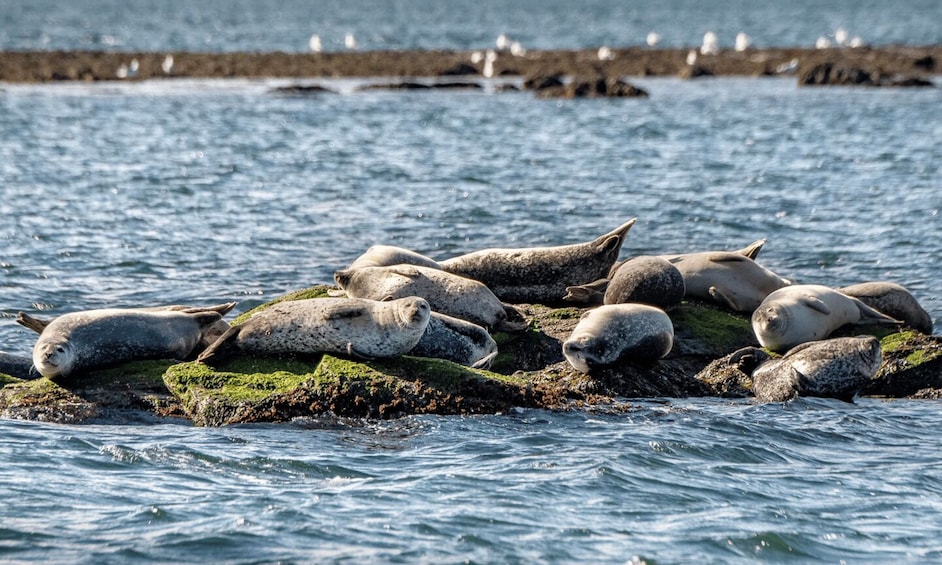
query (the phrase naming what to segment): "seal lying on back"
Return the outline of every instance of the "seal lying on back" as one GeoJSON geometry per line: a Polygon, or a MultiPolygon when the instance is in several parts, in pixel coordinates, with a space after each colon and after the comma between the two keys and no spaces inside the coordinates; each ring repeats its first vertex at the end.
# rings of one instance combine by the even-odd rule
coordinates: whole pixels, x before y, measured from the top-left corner
{"type": "Polygon", "coordinates": [[[792,283],[755,262],[751,257],[755,257],[765,240],[760,240],[739,251],[727,252],[705,252],[668,256],[662,256],[668,260],[681,272],[685,283],[686,297],[717,303],[736,312],[752,313],[767,295],[792,283]]]}
{"type": "Polygon", "coordinates": [[[470,322],[435,312],[432,312],[428,325],[419,342],[407,355],[444,359],[474,368],[486,368],[498,353],[496,342],[484,328],[470,322]]]}
{"type": "Polygon", "coordinates": [[[480,250],[439,262],[441,267],[448,272],[479,281],[491,289],[500,300],[511,304],[532,303],[553,305],[561,302],[567,287],[582,285],[606,277],[617,258],[627,233],[637,219],[631,219],[620,227],[590,242],[563,246],[505,249],[501,248],[480,250]]]}
{"type": "Polygon", "coordinates": [[[823,285],[793,285],[777,290],[766,297],[752,315],[752,328],[761,346],[776,351],[784,351],[806,342],[825,339],[835,330],[846,324],[869,324],[899,326],[901,322],[877,311],[862,302],[823,285]]]}
{"type": "Polygon", "coordinates": [[[431,310],[427,301],[416,296],[382,302],[352,298],[315,298],[280,302],[256,313],[243,323],[233,327],[202,353],[197,360],[206,363],[214,363],[236,352],[264,355],[334,353],[364,358],[393,357],[407,353],[419,342],[428,324],[431,310]]]}
{"type": "Polygon", "coordinates": [[[136,309],[102,309],[70,313],[57,317],[43,329],[33,349],[33,363],[39,373],[46,377],[70,377],[82,372],[131,361],[149,359],[185,359],[193,353],[202,338],[204,329],[220,320],[222,315],[215,311],[202,311],[195,313],[176,311],[161,311],[149,312],[136,309]]]}
{"type": "Polygon", "coordinates": [[[933,330],[933,323],[931,317],[906,288],[896,283],[880,281],[862,283],[841,288],[837,291],[860,300],[869,306],[889,316],[899,320],[909,327],[925,334],[931,334],[933,330]]]}
{"type": "Polygon", "coordinates": [[[508,308],[484,285],[477,281],[435,269],[413,265],[396,265],[387,267],[367,267],[337,271],[334,275],[335,282],[351,297],[378,300],[411,296],[420,296],[428,301],[433,311],[468,321],[487,328],[510,331],[522,330],[525,326],[508,320],[508,308]]]}
{"type": "Polygon", "coordinates": [[[588,374],[594,369],[613,365],[625,361],[650,361],[663,357],[669,353],[672,347],[674,334],[672,322],[665,312],[653,306],[637,304],[616,304],[600,306],[585,313],[563,345],[564,356],[576,370],[588,374]]]}
{"type": "Polygon", "coordinates": [[[666,310],[675,306],[681,302],[685,294],[685,281],[680,271],[668,261],[662,258],[653,256],[637,256],[619,264],[609,279],[605,279],[586,285],[567,287],[566,301],[588,304],[598,304],[639,303],[655,306],[666,310]]]}
{"type": "Polygon", "coordinates": [[[367,249],[367,251],[352,262],[347,268],[350,269],[362,267],[389,266],[403,264],[416,265],[436,269],[441,269],[441,266],[435,260],[411,250],[395,246],[387,245],[373,245],[367,249]]]}
{"type": "Polygon", "coordinates": [[[752,374],[753,391],[760,402],[783,402],[798,396],[828,397],[851,401],[867,383],[874,378],[881,366],[882,356],[880,342],[873,336],[835,338],[802,344],[788,351],[783,357],[769,360],[760,365],[752,374]]]}

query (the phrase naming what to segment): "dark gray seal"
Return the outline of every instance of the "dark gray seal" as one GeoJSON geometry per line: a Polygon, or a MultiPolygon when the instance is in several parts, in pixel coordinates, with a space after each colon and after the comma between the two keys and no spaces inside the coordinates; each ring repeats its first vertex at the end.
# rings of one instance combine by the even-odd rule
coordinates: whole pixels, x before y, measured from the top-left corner
{"type": "Polygon", "coordinates": [[[761,364],[752,374],[753,390],[757,400],[761,402],[783,402],[799,396],[826,397],[852,401],[862,388],[874,378],[881,366],[882,352],[879,340],[872,336],[835,338],[802,344],[790,350],[782,357],[769,360],[761,364]]]}
{"type": "Polygon", "coordinates": [[[240,325],[234,326],[198,357],[197,361],[212,364],[238,352],[263,355],[332,353],[362,358],[395,357],[406,353],[415,347],[424,333],[429,321],[431,310],[427,301],[416,296],[380,302],[379,301],[351,298],[315,298],[280,302],[256,313],[240,325]]]}
{"type": "Polygon", "coordinates": [[[362,267],[379,266],[389,266],[403,264],[416,265],[436,269],[441,269],[441,266],[434,260],[426,256],[411,250],[400,247],[388,245],[373,245],[367,249],[367,251],[352,262],[347,268],[349,269],[362,267]]]}
{"type": "Polygon", "coordinates": [[[31,357],[8,354],[4,352],[0,352],[0,374],[3,374],[25,380],[29,380],[38,378],[42,376],[35,370],[31,357]]]}
{"type": "Polygon", "coordinates": [[[925,334],[933,334],[933,323],[931,317],[910,292],[904,287],[895,283],[884,281],[875,281],[857,284],[836,289],[847,295],[860,300],[872,308],[901,321],[907,326],[925,334]]]}
{"type": "Polygon", "coordinates": [[[674,329],[671,320],[664,311],[652,306],[637,304],[615,304],[602,306],[586,311],[563,345],[563,354],[574,369],[587,374],[597,368],[611,366],[624,361],[649,361],[658,359],[668,354],[673,346],[674,329]]]}
{"type": "Polygon", "coordinates": [[[428,325],[419,342],[407,355],[443,359],[474,368],[487,368],[498,352],[496,342],[486,329],[470,322],[435,312],[432,312],[428,325]]]}
{"type": "Polygon", "coordinates": [[[589,285],[567,288],[566,300],[575,302],[612,304],[627,303],[638,303],[651,305],[666,310],[678,305],[685,296],[685,284],[683,276],[677,268],[665,259],[653,256],[638,256],[621,263],[608,280],[596,282],[589,285]]]}
{"type": "Polygon", "coordinates": [[[514,304],[528,303],[553,305],[561,303],[568,287],[582,285],[607,277],[612,266],[617,259],[626,235],[637,219],[632,219],[614,230],[601,236],[590,242],[553,247],[507,248],[484,249],[439,262],[444,271],[479,281],[488,287],[502,301],[514,304]]]}
{"type": "Polygon", "coordinates": [[[33,363],[39,373],[48,378],[67,378],[83,372],[136,360],[155,359],[186,359],[194,352],[203,336],[204,329],[220,320],[222,315],[215,311],[202,311],[195,313],[176,311],[144,311],[137,309],[100,309],[65,314],[54,319],[42,331],[33,349],[33,363]]]}

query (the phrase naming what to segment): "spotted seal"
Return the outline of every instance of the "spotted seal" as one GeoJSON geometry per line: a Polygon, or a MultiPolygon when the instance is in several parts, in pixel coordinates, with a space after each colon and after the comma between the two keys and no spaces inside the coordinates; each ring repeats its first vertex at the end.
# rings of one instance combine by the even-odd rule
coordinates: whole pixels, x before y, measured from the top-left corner
{"type": "Polygon", "coordinates": [[[824,339],[837,329],[846,324],[869,324],[899,326],[901,322],[877,311],[857,299],[822,285],[791,285],[775,291],[766,297],[752,315],[751,321],[754,333],[762,346],[775,351],[784,351],[806,342],[824,339]]]}
{"type": "Polygon", "coordinates": [[[752,313],[767,295],[774,291],[791,284],[789,280],[783,278],[762,266],[753,259],[764,244],[764,240],[760,240],[739,251],[725,252],[720,251],[661,256],[671,262],[682,274],[685,284],[685,297],[716,303],[737,312],[752,313]]]}
{"type": "Polygon", "coordinates": [[[390,266],[402,264],[416,265],[436,269],[442,269],[438,262],[426,256],[411,250],[400,247],[388,245],[373,245],[364,253],[354,260],[347,268],[350,269],[362,267],[390,266]]]}
{"type": "Polygon", "coordinates": [[[606,277],[617,258],[628,231],[637,221],[633,218],[614,230],[601,236],[590,242],[552,247],[502,248],[485,249],[454,257],[440,262],[441,267],[448,272],[479,281],[491,289],[500,300],[511,304],[530,303],[554,305],[562,302],[567,287],[582,285],[606,277]]]}
{"type": "Polygon", "coordinates": [[[335,282],[351,297],[378,300],[411,296],[420,296],[428,301],[433,311],[468,321],[484,327],[499,330],[516,331],[524,328],[514,319],[518,318],[483,283],[440,270],[414,265],[394,265],[385,267],[366,267],[336,271],[334,275],[335,282]]]}
{"type": "Polygon", "coordinates": [[[429,321],[431,310],[427,300],[413,296],[384,302],[354,298],[318,298],[283,301],[257,312],[242,324],[234,326],[196,359],[202,363],[213,364],[239,352],[262,355],[331,353],[363,358],[395,357],[406,353],[415,347],[424,333],[429,321]]]}
{"type": "Polygon", "coordinates": [[[651,305],[664,309],[670,309],[681,302],[685,294],[685,283],[682,274],[675,266],[665,259],[653,256],[637,256],[621,263],[608,279],[585,285],[574,287],[567,287],[566,301],[591,304],[598,303],[608,304],[629,303],[638,303],[651,305]]]}
{"type": "Polygon", "coordinates": [[[925,334],[931,334],[933,330],[933,323],[929,314],[906,288],[898,284],[885,281],[873,281],[842,287],[837,290],[847,295],[858,299],[878,311],[901,321],[907,326],[925,334]]]}
{"type": "Polygon", "coordinates": [[[583,315],[562,347],[564,355],[574,369],[587,374],[596,368],[609,366],[625,361],[649,361],[658,359],[668,354],[673,346],[674,329],[670,319],[664,311],[653,306],[637,304],[604,305],[589,310],[583,315]]]}
{"type": "Polygon", "coordinates": [[[35,370],[31,357],[9,354],[4,352],[0,352],[0,374],[2,374],[26,380],[38,378],[42,376],[35,370]]]}
{"type": "Polygon", "coordinates": [[[428,325],[419,342],[408,354],[415,356],[443,359],[475,368],[487,368],[498,352],[496,342],[484,328],[470,322],[435,312],[432,312],[428,325]]]}
{"type": "Polygon", "coordinates": [[[201,311],[194,313],[179,311],[144,311],[137,309],[120,309],[114,308],[82,311],[65,314],[54,319],[45,326],[33,348],[33,363],[39,373],[48,378],[66,378],[91,370],[136,360],[153,359],[186,359],[193,353],[202,338],[204,329],[220,320],[222,315],[215,311],[201,311]]]}
{"type": "Polygon", "coordinates": [[[754,394],[759,402],[783,402],[798,396],[828,397],[851,401],[867,383],[874,378],[881,366],[882,354],[879,340],[872,336],[834,338],[801,344],[789,350],[784,356],[766,361],[753,371],[752,377],[754,394]]]}

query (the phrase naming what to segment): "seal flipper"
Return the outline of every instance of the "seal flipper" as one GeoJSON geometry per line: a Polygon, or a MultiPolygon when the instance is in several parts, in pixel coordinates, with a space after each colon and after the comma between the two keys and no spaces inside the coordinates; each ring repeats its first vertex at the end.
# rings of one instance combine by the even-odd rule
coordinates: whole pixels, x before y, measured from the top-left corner
{"type": "Polygon", "coordinates": [[[604,251],[619,250],[627,233],[636,222],[638,218],[633,218],[628,221],[609,233],[603,235],[596,239],[592,243],[600,253],[604,251]]]}
{"type": "Polygon", "coordinates": [[[234,356],[241,350],[235,342],[241,330],[241,326],[234,326],[221,335],[215,342],[208,347],[197,357],[196,361],[200,363],[212,365],[218,363],[234,356]]]}
{"type": "Polygon", "coordinates": [[[750,259],[755,260],[762,248],[766,242],[765,238],[757,240],[745,247],[741,249],[736,251],[737,254],[744,256],[750,259]]]}
{"type": "Polygon", "coordinates": [[[494,351],[471,365],[471,368],[488,370],[492,362],[498,355],[498,351],[494,351]]]}
{"type": "Polygon", "coordinates": [[[905,323],[889,316],[867,305],[858,299],[850,297],[856,304],[860,312],[860,319],[859,324],[871,324],[883,326],[898,327],[905,325],[905,323]]]}
{"type": "Polygon", "coordinates": [[[604,295],[611,279],[600,279],[584,285],[571,286],[566,288],[567,294],[561,298],[563,301],[572,303],[594,305],[604,303],[604,295]]]}
{"type": "Polygon", "coordinates": [[[35,318],[30,316],[23,312],[19,312],[15,322],[21,325],[40,334],[51,322],[51,321],[35,318]]]}
{"type": "Polygon", "coordinates": [[[517,332],[525,330],[530,325],[525,318],[514,306],[504,303],[502,303],[506,317],[496,323],[493,329],[496,331],[512,332],[517,332]]]}
{"type": "Polygon", "coordinates": [[[334,320],[339,320],[359,317],[364,315],[364,311],[362,307],[357,305],[351,305],[347,306],[342,306],[325,313],[323,319],[327,321],[334,320]]]}
{"type": "Polygon", "coordinates": [[[182,313],[190,313],[192,314],[206,312],[216,312],[223,316],[232,311],[237,304],[236,302],[229,302],[216,305],[204,307],[191,307],[181,309],[182,313]]]}
{"type": "Polygon", "coordinates": [[[742,312],[748,310],[737,301],[735,297],[727,293],[721,289],[715,286],[711,286],[708,290],[709,294],[715,301],[724,306],[737,312],[742,312]]]}
{"type": "Polygon", "coordinates": [[[831,315],[831,309],[822,301],[818,297],[810,296],[802,296],[800,299],[801,302],[808,307],[825,315],[831,315]]]}
{"type": "Polygon", "coordinates": [[[352,342],[347,342],[347,354],[351,357],[357,358],[369,361],[374,359],[374,357],[358,352],[354,346],[352,342]]]}

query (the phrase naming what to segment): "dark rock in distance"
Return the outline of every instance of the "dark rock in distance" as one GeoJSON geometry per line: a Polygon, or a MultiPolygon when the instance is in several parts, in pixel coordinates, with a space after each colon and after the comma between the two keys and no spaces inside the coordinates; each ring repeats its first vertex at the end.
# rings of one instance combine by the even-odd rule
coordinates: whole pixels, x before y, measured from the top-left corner
{"type": "Polygon", "coordinates": [[[542,98],[592,98],[607,97],[611,98],[618,97],[647,97],[649,93],[619,79],[600,77],[596,78],[576,78],[567,84],[560,86],[542,88],[536,92],[537,97],[542,98]]]}

